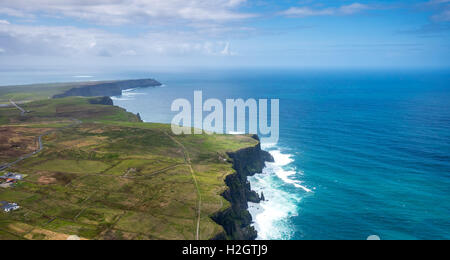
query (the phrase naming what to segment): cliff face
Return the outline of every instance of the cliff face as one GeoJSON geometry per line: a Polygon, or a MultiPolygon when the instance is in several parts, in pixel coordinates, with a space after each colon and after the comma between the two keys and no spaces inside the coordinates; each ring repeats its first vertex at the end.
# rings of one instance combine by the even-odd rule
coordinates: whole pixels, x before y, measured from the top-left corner
{"type": "MultiPolygon", "coordinates": [[[[250,184],[247,179],[247,177],[261,172],[265,166],[265,162],[273,162],[272,156],[268,153],[262,150],[259,143],[257,146],[243,149],[234,153],[230,153],[229,156],[232,160],[234,168],[236,172],[226,178],[226,183],[229,188],[223,195],[227,200],[231,202],[231,208],[217,214],[212,219],[224,227],[226,234],[219,235],[216,239],[249,240],[254,240],[257,236],[256,230],[250,226],[252,222],[252,218],[248,210],[248,201],[258,203],[262,200],[257,193],[251,190],[250,184]]],[[[259,140],[257,136],[254,136],[255,139],[259,140]]]]}
{"type": "Polygon", "coordinates": [[[106,96],[104,97],[98,97],[90,99],[89,98],[89,103],[92,104],[104,105],[113,106],[113,101],[110,97],[106,96]]]}
{"type": "Polygon", "coordinates": [[[118,96],[122,95],[122,91],[127,89],[136,88],[150,87],[161,86],[161,83],[153,79],[144,79],[140,80],[129,80],[119,81],[107,83],[102,83],[85,86],[80,87],[76,87],[69,90],[62,94],[56,95],[52,98],[62,98],[72,96],[82,96],[86,97],[103,96],[118,96]]]}

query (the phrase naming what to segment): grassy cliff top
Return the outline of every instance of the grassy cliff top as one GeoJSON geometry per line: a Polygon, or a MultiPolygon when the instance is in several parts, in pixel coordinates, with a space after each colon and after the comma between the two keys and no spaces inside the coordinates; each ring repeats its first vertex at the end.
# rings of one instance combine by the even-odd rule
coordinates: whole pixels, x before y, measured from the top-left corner
{"type": "Polygon", "coordinates": [[[52,97],[57,94],[60,94],[68,90],[73,88],[94,85],[104,83],[110,83],[116,81],[90,81],[88,82],[82,82],[60,83],[30,84],[32,85],[22,85],[0,86],[0,104],[8,104],[10,99],[17,101],[28,101],[43,100],[48,99],[52,97]]]}
{"type": "Polygon", "coordinates": [[[121,91],[128,88],[146,87],[153,86],[158,86],[162,84],[153,79],[138,79],[136,80],[125,80],[103,81],[74,82],[68,83],[50,83],[26,85],[6,86],[0,86],[0,105],[8,104],[10,99],[20,103],[48,99],[55,97],[80,96],[107,96],[120,95],[121,91]],[[86,90],[89,95],[83,94],[86,90]],[[120,91],[117,94],[116,91],[120,91]]]}
{"type": "Polygon", "coordinates": [[[29,112],[22,116],[18,109],[10,107],[0,108],[0,166],[39,149],[37,137],[42,136],[44,148],[41,152],[13,166],[7,170],[24,174],[26,178],[11,188],[0,188],[0,201],[16,202],[21,206],[20,210],[9,213],[0,212],[0,239],[66,239],[73,234],[83,239],[197,239],[209,239],[222,232],[223,228],[209,217],[231,205],[220,194],[227,188],[224,182],[225,177],[233,172],[227,153],[259,144],[249,136],[209,135],[173,136],[168,125],[141,123],[136,116],[118,107],[90,104],[88,98],[41,99],[21,106],[29,112]]]}

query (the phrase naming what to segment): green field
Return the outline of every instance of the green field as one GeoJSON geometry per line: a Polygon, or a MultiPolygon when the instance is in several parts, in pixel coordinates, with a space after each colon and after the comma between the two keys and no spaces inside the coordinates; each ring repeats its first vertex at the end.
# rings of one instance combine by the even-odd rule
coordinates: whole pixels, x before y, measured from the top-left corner
{"type": "MultiPolygon", "coordinates": [[[[0,131],[11,136],[8,140],[15,147],[14,153],[9,153],[7,147],[0,151],[0,164],[14,161],[18,156],[29,152],[37,136],[43,134],[44,151],[13,166],[10,170],[28,176],[11,189],[0,189],[0,201],[16,202],[21,206],[20,210],[9,213],[0,212],[0,239],[66,239],[70,236],[76,235],[82,239],[196,239],[198,226],[198,239],[211,239],[224,230],[210,218],[214,214],[231,206],[221,195],[227,187],[224,182],[225,177],[234,172],[227,153],[259,144],[249,136],[207,135],[173,136],[168,125],[141,123],[136,116],[118,107],[90,104],[88,98],[66,98],[61,99],[45,99],[24,104],[23,108],[31,112],[22,116],[16,108],[0,108],[0,131]],[[29,138],[19,138],[25,135],[29,138]]],[[[10,96],[0,93],[2,99],[10,96]]]]}

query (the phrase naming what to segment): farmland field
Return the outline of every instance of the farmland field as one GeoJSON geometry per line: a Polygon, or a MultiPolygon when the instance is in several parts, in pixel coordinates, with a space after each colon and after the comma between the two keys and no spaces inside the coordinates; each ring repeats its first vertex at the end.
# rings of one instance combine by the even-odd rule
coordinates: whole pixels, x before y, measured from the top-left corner
{"type": "Polygon", "coordinates": [[[223,136],[211,135],[189,136],[173,136],[168,125],[141,123],[136,116],[117,107],[102,105],[91,105],[88,98],[66,98],[35,101],[22,105],[29,112],[22,116],[19,110],[10,107],[0,108],[0,130],[5,141],[0,148],[0,165],[15,161],[18,157],[28,154],[38,149],[37,137],[41,135],[44,148],[41,152],[12,166],[8,171],[25,174],[26,178],[7,190],[0,187],[0,201],[17,202],[21,208],[11,213],[0,212],[0,239],[67,239],[74,236],[83,239],[197,239],[197,221],[199,220],[198,239],[210,239],[225,230],[211,219],[212,215],[230,206],[229,202],[221,196],[227,187],[224,182],[225,177],[234,172],[227,153],[259,144],[249,136],[223,136]],[[202,206],[199,211],[199,198],[202,206]]]}

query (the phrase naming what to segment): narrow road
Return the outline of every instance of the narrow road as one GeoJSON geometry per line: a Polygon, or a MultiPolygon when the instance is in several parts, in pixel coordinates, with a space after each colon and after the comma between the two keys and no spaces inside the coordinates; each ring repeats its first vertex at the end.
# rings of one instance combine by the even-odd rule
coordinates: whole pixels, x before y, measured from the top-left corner
{"type": "Polygon", "coordinates": [[[37,139],[39,148],[35,151],[29,154],[27,154],[17,159],[16,161],[0,166],[0,171],[6,170],[7,169],[14,165],[39,153],[44,149],[44,146],[42,140],[43,137],[49,135],[53,133],[67,128],[76,126],[82,123],[81,121],[77,119],[72,119],[75,123],[71,125],[58,129],[45,132],[45,133],[38,136],[37,139]]]}
{"type": "Polygon", "coordinates": [[[11,99],[9,100],[11,104],[21,111],[21,116],[24,116],[25,112],[26,113],[28,112],[22,108],[18,105],[12,100],[11,99]]]}
{"type": "Polygon", "coordinates": [[[191,160],[188,152],[184,145],[166,132],[164,132],[170,139],[176,143],[181,147],[182,147],[186,163],[188,166],[195,184],[198,196],[198,208],[197,217],[196,236],[196,240],[199,240],[200,232],[201,209],[202,199],[197,179],[196,178],[195,173],[192,167],[191,160]]]}

